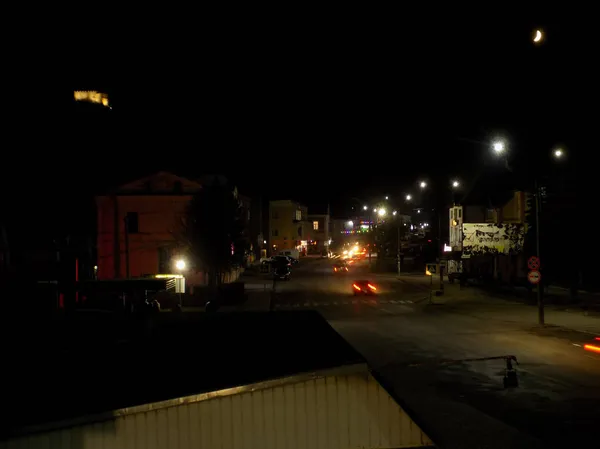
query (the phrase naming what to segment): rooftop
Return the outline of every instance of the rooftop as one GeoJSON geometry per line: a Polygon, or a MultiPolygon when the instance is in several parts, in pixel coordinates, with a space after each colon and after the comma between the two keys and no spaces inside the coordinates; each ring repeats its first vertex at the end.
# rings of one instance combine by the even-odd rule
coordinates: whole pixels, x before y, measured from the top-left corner
{"type": "Polygon", "coordinates": [[[2,421],[0,433],[5,435],[25,426],[32,426],[144,404],[259,382],[291,375],[364,362],[362,358],[340,337],[317,312],[286,312],[232,314],[160,314],[150,336],[148,323],[143,320],[128,320],[111,315],[82,315],[70,320],[32,322],[28,319],[2,329],[10,332],[19,329],[20,341],[9,349],[8,359],[11,369],[6,372],[5,408],[10,411],[2,421]]]}

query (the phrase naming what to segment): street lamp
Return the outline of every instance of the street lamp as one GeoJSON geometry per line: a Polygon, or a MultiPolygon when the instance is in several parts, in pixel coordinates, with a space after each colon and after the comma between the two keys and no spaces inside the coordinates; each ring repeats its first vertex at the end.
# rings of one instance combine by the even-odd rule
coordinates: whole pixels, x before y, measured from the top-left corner
{"type": "Polygon", "coordinates": [[[406,200],[409,201],[412,199],[412,196],[409,194],[406,195],[406,200]]]}
{"type": "Polygon", "coordinates": [[[175,268],[179,271],[181,271],[185,270],[186,266],[186,264],[184,260],[177,260],[175,264],[175,268]]]}
{"type": "Polygon", "coordinates": [[[461,185],[460,184],[458,180],[453,180],[452,182],[452,186],[453,188],[457,188],[461,185]]]}
{"type": "Polygon", "coordinates": [[[387,196],[385,196],[385,200],[388,200],[390,198],[387,196]]]}
{"type": "Polygon", "coordinates": [[[497,141],[492,144],[492,148],[495,153],[499,155],[500,154],[504,153],[506,148],[505,145],[506,144],[502,141],[497,141]]]}
{"type": "Polygon", "coordinates": [[[419,185],[420,188],[423,189],[427,187],[427,183],[425,181],[421,181],[419,185]]]}
{"type": "Polygon", "coordinates": [[[379,216],[383,216],[382,217],[386,215],[386,210],[383,208],[380,209],[375,211],[377,212],[379,216]]]}
{"type": "Polygon", "coordinates": [[[393,211],[392,215],[394,215],[394,217],[397,213],[397,211],[393,211]]]}
{"type": "Polygon", "coordinates": [[[565,154],[563,150],[559,148],[558,148],[553,151],[553,156],[555,159],[559,159],[563,158],[565,154]]]}
{"type": "Polygon", "coordinates": [[[349,228],[353,228],[354,224],[352,220],[351,220],[347,222],[347,224],[349,228]]]}
{"type": "Polygon", "coordinates": [[[368,206],[364,205],[363,207],[363,211],[364,209],[366,211],[368,208],[368,206]]]}

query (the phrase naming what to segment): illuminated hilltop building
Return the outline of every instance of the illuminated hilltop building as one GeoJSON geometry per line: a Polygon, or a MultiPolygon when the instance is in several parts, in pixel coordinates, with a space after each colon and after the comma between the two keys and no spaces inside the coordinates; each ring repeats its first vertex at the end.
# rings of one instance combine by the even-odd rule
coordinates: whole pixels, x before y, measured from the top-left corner
{"type": "Polygon", "coordinates": [[[106,107],[110,107],[108,95],[104,93],[96,91],[74,91],[74,97],[75,101],[89,102],[91,103],[100,104],[106,107]]]}

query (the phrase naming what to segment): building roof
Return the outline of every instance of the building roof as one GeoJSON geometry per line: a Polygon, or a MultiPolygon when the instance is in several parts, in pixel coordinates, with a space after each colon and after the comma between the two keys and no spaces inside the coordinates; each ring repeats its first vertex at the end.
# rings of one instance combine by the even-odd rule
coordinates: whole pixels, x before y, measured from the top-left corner
{"type": "Polygon", "coordinates": [[[161,171],[142,178],[128,182],[112,190],[110,193],[115,194],[171,194],[175,193],[184,194],[191,194],[201,189],[202,185],[200,182],[165,171],[161,171]],[[178,186],[177,190],[174,188],[178,186]]]}
{"type": "Polygon", "coordinates": [[[7,413],[2,421],[0,433],[6,435],[19,428],[94,414],[264,381],[292,375],[364,362],[363,358],[333,330],[319,314],[313,311],[296,312],[197,314],[159,314],[151,336],[145,320],[123,320],[110,315],[83,315],[69,321],[49,321],[13,323],[24,339],[12,345],[5,360],[10,360],[11,369],[5,373],[5,384],[11,386],[3,399],[7,413]]]}

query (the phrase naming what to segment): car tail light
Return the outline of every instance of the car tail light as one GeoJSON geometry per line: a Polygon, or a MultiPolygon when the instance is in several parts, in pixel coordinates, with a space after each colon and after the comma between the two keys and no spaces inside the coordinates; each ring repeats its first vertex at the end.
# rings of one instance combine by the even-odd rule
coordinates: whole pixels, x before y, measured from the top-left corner
{"type": "Polygon", "coordinates": [[[371,290],[376,291],[377,289],[376,287],[371,284],[368,284],[368,286],[371,290]]]}
{"type": "Polygon", "coordinates": [[[346,267],[344,267],[346,272],[347,270],[348,272],[348,268],[346,267]]]}
{"type": "Polygon", "coordinates": [[[600,347],[594,345],[586,344],[584,346],[585,351],[586,350],[595,352],[600,353],[600,347]]]}
{"type": "Polygon", "coordinates": [[[353,284],[353,288],[358,291],[361,291],[361,289],[357,284],[353,284]]]}
{"type": "Polygon", "coordinates": [[[339,270],[337,268],[333,268],[335,269],[333,270],[337,272],[339,270]]]}

